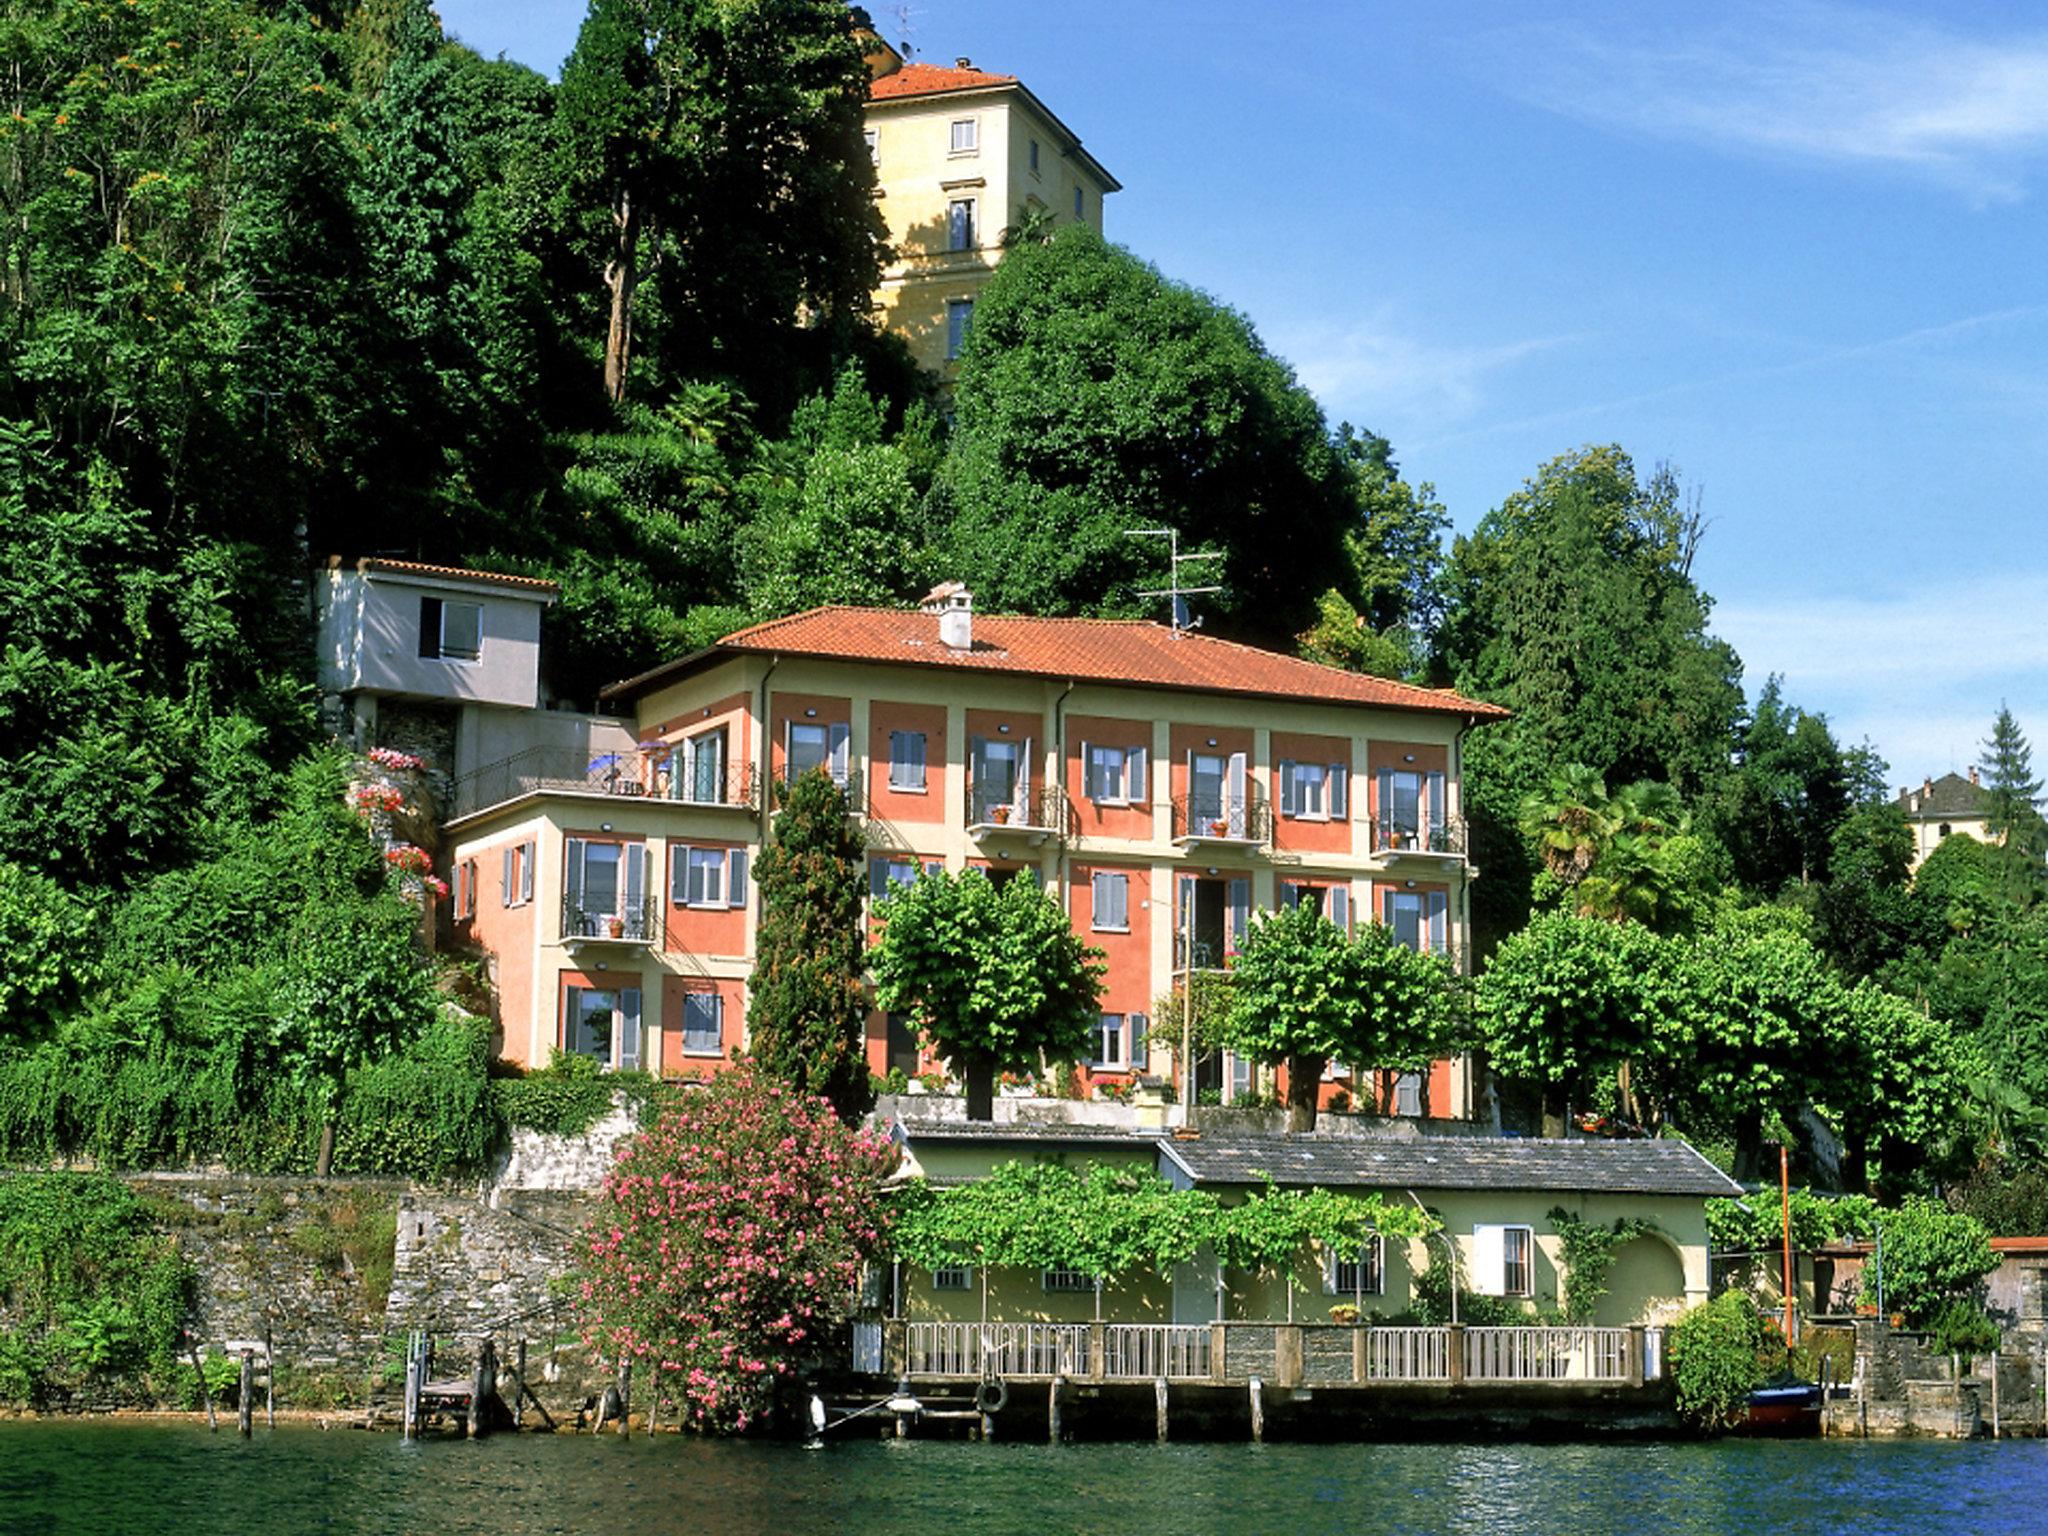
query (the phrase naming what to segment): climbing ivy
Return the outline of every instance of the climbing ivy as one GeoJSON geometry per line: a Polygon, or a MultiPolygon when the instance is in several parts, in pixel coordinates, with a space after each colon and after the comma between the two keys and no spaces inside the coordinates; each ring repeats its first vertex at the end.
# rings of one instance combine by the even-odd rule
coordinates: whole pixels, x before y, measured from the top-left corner
{"type": "Polygon", "coordinates": [[[1591,1321],[1599,1300],[1607,1293],[1606,1279],[1620,1248],[1637,1237],[1659,1231],[1651,1221],[1621,1217],[1606,1226],[1590,1223],[1562,1208],[1553,1208],[1547,1216],[1560,1240],[1564,1271],[1562,1303],[1566,1322],[1583,1325],[1591,1321]]]}

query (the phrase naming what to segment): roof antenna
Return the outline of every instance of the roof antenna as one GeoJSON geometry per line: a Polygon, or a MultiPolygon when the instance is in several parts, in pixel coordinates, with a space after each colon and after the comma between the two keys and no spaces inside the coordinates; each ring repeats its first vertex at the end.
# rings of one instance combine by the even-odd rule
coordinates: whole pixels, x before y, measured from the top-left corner
{"type": "Polygon", "coordinates": [[[1140,591],[1137,596],[1148,598],[1165,596],[1171,599],[1171,629],[1175,635],[1200,627],[1203,619],[1191,616],[1187,597],[1222,592],[1222,586],[1185,587],[1180,583],[1179,570],[1183,563],[1224,559],[1223,552],[1209,551],[1182,554],[1179,549],[1177,529],[1170,528],[1125,529],[1126,536],[1166,537],[1169,541],[1169,588],[1140,591]]]}

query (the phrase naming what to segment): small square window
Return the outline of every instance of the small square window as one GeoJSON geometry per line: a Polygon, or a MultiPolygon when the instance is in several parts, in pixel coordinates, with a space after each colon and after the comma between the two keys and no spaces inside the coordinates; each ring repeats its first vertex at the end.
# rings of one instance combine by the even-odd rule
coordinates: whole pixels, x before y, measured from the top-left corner
{"type": "Polygon", "coordinates": [[[1384,1256],[1383,1239],[1374,1237],[1355,1256],[1341,1257],[1333,1252],[1326,1254],[1324,1276],[1325,1293],[1338,1296],[1381,1295],[1384,1290],[1384,1256]]]}
{"type": "Polygon", "coordinates": [[[927,786],[927,738],[924,732],[890,731],[890,766],[889,787],[893,790],[907,792],[923,792],[927,786]]]}
{"type": "Polygon", "coordinates": [[[690,992],[684,994],[682,1014],[682,1041],[684,1053],[694,1055],[719,1055],[722,1048],[722,998],[715,992],[690,992]]]}
{"type": "Polygon", "coordinates": [[[949,152],[954,155],[969,155],[978,153],[978,119],[970,117],[951,120],[949,152]]]}
{"type": "Polygon", "coordinates": [[[1042,1271],[1042,1289],[1048,1293],[1092,1293],[1096,1287],[1094,1277],[1084,1271],[1064,1268],[1047,1268],[1042,1271]]]}
{"type": "Polygon", "coordinates": [[[974,1268],[969,1265],[956,1265],[938,1268],[931,1271],[932,1290],[937,1291],[970,1291],[974,1286],[974,1268]]]}

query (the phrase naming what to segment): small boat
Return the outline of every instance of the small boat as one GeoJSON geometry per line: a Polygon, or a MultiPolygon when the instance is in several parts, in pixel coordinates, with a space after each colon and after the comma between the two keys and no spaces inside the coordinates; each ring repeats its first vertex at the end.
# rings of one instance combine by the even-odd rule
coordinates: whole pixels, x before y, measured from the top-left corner
{"type": "Polygon", "coordinates": [[[1750,1393],[1746,1412],[1731,1428],[1730,1432],[1739,1435],[1786,1438],[1817,1435],[1820,1429],[1823,1389],[1817,1384],[1789,1380],[1757,1388],[1750,1393]]]}

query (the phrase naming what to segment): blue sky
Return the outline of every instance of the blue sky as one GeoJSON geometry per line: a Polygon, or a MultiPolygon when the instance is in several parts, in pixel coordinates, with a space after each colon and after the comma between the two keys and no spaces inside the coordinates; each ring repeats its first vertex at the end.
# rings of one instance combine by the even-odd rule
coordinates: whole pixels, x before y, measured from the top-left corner
{"type": "MultiPolygon", "coordinates": [[[[1109,235],[1248,314],[1330,413],[1388,435],[1409,478],[1429,480],[1465,529],[1550,457],[1587,442],[1621,442],[1643,466],[1669,459],[1698,493],[1712,525],[1694,572],[1716,599],[1715,627],[1744,655],[1751,692],[1781,671],[1790,697],[1883,752],[1895,786],[1972,762],[2001,699],[2010,703],[2048,766],[2048,349],[2048,11],[1956,2],[1938,8],[1792,3],[1702,6],[1356,3],[1242,7],[1202,3],[937,0],[869,6],[882,30],[930,59],[1019,74],[1126,185],[1106,209],[1109,235]]],[[[575,38],[582,0],[441,0],[443,22],[469,45],[554,73],[575,38]]]]}

